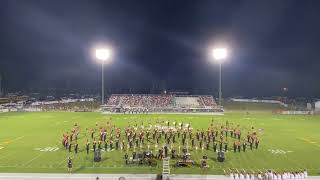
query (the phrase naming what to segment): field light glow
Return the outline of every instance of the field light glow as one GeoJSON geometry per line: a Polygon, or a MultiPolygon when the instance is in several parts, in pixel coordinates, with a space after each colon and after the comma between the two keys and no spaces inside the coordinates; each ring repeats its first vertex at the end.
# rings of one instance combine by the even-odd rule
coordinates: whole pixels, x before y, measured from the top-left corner
{"type": "Polygon", "coordinates": [[[110,59],[111,55],[111,50],[109,49],[96,49],[95,56],[96,54],[96,58],[104,62],[110,59]]]}
{"type": "Polygon", "coordinates": [[[225,48],[216,48],[212,50],[212,55],[215,60],[220,61],[224,60],[227,56],[227,49],[225,48]]]}

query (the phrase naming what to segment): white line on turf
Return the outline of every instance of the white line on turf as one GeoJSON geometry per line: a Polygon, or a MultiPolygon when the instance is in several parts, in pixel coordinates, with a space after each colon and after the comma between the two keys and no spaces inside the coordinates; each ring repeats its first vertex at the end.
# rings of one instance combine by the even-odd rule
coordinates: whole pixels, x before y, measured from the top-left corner
{"type": "Polygon", "coordinates": [[[23,164],[23,166],[25,166],[35,160],[47,152],[43,152],[39,154],[30,160],[23,164]]]}

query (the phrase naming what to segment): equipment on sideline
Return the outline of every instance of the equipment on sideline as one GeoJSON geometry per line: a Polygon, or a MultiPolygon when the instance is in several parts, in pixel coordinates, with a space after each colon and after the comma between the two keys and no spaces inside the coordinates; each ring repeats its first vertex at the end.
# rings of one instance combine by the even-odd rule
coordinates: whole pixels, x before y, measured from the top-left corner
{"type": "Polygon", "coordinates": [[[223,162],[225,159],[224,152],[223,151],[219,151],[218,154],[217,160],[220,162],[223,162]]]}
{"type": "Polygon", "coordinates": [[[96,149],[94,153],[94,161],[96,162],[100,162],[101,160],[101,153],[100,149],[96,149]]]}

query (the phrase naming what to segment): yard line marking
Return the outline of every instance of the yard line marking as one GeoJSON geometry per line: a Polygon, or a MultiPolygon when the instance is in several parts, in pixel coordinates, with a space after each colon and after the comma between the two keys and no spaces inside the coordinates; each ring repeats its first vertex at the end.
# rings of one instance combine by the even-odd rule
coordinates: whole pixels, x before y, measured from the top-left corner
{"type": "Polygon", "coordinates": [[[320,145],[318,143],[305,138],[297,138],[297,139],[305,142],[309,144],[313,145],[317,147],[320,147],[320,145]]]}
{"type": "Polygon", "coordinates": [[[12,140],[5,141],[2,143],[7,145],[11,143],[21,139],[25,137],[26,136],[22,136],[17,138],[16,138],[12,140]]]}
{"type": "Polygon", "coordinates": [[[41,153],[36,156],[30,160],[23,164],[23,166],[25,166],[35,160],[47,152],[42,152],[44,153],[41,153]]]}
{"type": "Polygon", "coordinates": [[[66,162],[66,160],[70,157],[66,157],[68,158],[65,158],[59,163],[57,167],[60,167],[62,163],[66,162]]]}
{"type": "Polygon", "coordinates": [[[0,160],[4,159],[16,153],[13,153],[15,152],[11,153],[8,153],[7,155],[0,157],[0,160]]]}

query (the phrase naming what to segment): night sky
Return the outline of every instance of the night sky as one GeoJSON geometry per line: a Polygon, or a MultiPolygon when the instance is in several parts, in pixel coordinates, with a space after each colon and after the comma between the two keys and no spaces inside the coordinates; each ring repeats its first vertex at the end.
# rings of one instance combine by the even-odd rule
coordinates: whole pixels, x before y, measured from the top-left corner
{"type": "Polygon", "coordinates": [[[7,89],[53,88],[99,88],[101,80],[101,66],[93,57],[91,52],[94,47],[101,44],[107,45],[113,49],[113,61],[105,66],[106,87],[113,88],[151,89],[153,83],[164,82],[167,89],[190,90],[195,93],[207,94],[213,91],[217,92],[218,84],[218,65],[208,57],[210,47],[218,45],[226,45],[231,51],[223,66],[223,92],[225,96],[262,96],[281,95],[284,87],[289,89],[288,94],[292,96],[320,96],[320,0],[267,0],[263,1],[251,0],[224,0],[220,1],[210,0],[112,0],[0,0],[0,71],[6,79],[7,89]]]}

